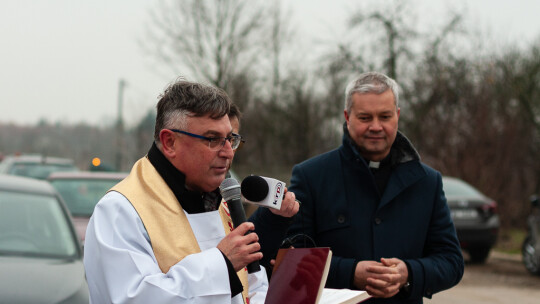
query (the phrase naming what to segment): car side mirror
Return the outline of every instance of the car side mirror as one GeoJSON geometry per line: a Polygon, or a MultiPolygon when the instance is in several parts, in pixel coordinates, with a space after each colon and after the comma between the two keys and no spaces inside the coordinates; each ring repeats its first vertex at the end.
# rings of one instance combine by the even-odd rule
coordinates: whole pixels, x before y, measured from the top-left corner
{"type": "Polygon", "coordinates": [[[540,198],[536,195],[532,195],[530,198],[531,205],[534,207],[539,207],[540,205],[540,198]]]}

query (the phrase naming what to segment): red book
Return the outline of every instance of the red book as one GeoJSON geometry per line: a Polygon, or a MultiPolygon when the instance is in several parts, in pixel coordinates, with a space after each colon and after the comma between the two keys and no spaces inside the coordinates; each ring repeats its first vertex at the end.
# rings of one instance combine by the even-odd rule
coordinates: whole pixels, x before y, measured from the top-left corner
{"type": "Polygon", "coordinates": [[[265,302],[265,304],[281,304],[285,303],[306,304],[311,304],[324,303],[324,297],[330,296],[332,299],[330,303],[336,304],[341,303],[357,303],[370,297],[365,291],[332,289],[332,290],[324,288],[328,274],[332,255],[330,248],[324,247],[316,248],[302,248],[280,249],[276,257],[276,262],[274,266],[265,302]]]}

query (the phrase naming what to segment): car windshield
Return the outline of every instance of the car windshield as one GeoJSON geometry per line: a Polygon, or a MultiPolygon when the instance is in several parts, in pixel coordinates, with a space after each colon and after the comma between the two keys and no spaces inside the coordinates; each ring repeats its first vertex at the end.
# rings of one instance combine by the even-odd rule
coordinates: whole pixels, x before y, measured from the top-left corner
{"type": "Polygon", "coordinates": [[[82,179],[55,179],[50,181],[51,183],[61,195],[73,216],[91,216],[95,206],[101,198],[106,192],[121,180],[102,179],[104,180],[96,179],[90,179],[86,180],[82,179]]]}
{"type": "Polygon", "coordinates": [[[465,183],[458,180],[450,179],[443,179],[443,185],[444,191],[446,196],[459,196],[478,197],[482,197],[482,194],[477,190],[471,186],[465,183]]]}
{"type": "Polygon", "coordinates": [[[39,179],[46,179],[51,172],[62,171],[75,171],[77,168],[72,165],[68,164],[60,164],[26,163],[17,163],[12,166],[9,173],[10,174],[29,177],[39,179]]]}
{"type": "Polygon", "coordinates": [[[0,191],[0,255],[11,255],[66,258],[75,256],[77,253],[77,243],[69,224],[68,219],[59,202],[55,197],[51,196],[37,195],[24,193],[0,191]]]}

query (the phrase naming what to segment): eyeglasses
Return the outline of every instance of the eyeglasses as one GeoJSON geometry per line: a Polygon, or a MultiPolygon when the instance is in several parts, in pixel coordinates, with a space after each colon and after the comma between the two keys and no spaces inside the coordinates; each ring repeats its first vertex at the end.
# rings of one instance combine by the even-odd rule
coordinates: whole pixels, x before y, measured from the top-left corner
{"type": "Polygon", "coordinates": [[[208,147],[212,150],[216,151],[221,150],[227,140],[229,141],[233,150],[237,149],[241,143],[246,142],[242,138],[242,136],[238,134],[232,133],[232,135],[227,137],[208,137],[191,133],[184,131],[176,129],[168,129],[171,131],[187,135],[191,137],[202,139],[208,141],[208,147]]]}

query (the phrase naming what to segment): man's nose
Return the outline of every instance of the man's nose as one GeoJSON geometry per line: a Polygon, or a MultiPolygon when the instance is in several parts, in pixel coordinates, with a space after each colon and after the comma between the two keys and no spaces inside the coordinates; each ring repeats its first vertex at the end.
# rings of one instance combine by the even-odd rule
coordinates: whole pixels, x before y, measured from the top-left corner
{"type": "Polygon", "coordinates": [[[370,131],[378,131],[382,130],[382,125],[379,119],[373,119],[372,122],[369,127],[370,131]]]}
{"type": "Polygon", "coordinates": [[[234,151],[232,148],[232,144],[230,140],[225,140],[225,144],[223,146],[219,151],[220,156],[232,159],[234,155],[234,151]]]}

